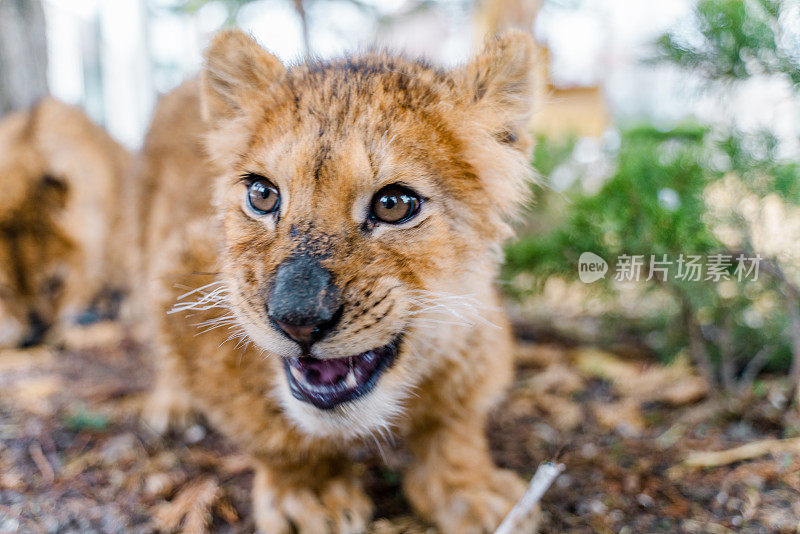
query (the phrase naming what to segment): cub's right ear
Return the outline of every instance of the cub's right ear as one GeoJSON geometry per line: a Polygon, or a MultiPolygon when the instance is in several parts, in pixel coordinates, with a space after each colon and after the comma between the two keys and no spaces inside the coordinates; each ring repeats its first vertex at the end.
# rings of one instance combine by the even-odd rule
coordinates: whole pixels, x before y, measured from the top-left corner
{"type": "Polygon", "coordinates": [[[220,120],[238,115],[262,102],[270,87],[285,76],[286,69],[279,59],[265,50],[250,37],[239,29],[221,31],[214,37],[205,53],[205,65],[201,76],[203,117],[213,124],[220,120]]]}

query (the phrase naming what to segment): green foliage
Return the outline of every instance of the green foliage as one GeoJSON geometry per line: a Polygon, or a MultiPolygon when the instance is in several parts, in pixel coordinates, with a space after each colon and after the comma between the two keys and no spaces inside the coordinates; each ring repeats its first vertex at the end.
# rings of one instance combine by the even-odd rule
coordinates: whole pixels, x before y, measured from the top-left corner
{"type": "MultiPolygon", "coordinates": [[[[702,192],[714,175],[703,164],[708,158],[707,140],[708,130],[700,126],[687,124],[667,131],[644,125],[626,130],[622,133],[622,144],[616,156],[617,170],[596,194],[586,194],[578,187],[568,192],[570,208],[564,225],[545,236],[530,236],[511,245],[507,250],[507,266],[511,272],[524,270],[534,265],[538,273],[577,275],[577,259],[582,251],[591,251],[607,259],[623,254],[648,254],[709,253],[719,246],[698,216],[703,210],[702,192]],[[666,191],[679,199],[676,205],[667,204],[663,198],[666,191]]],[[[539,154],[538,160],[548,160],[539,154]]]]}
{"type": "Polygon", "coordinates": [[[800,58],[796,46],[800,37],[796,21],[786,22],[781,15],[781,2],[777,0],[704,0],[698,3],[695,13],[697,27],[702,37],[697,43],[673,34],[665,34],[657,42],[659,58],[701,74],[708,79],[716,82],[742,80],[758,74],[785,74],[795,85],[800,84],[800,58]]]}
{"type": "Polygon", "coordinates": [[[570,158],[575,147],[576,138],[570,137],[564,140],[549,140],[545,136],[539,135],[536,140],[533,152],[533,159],[532,163],[535,170],[542,176],[550,176],[557,167],[565,163],[570,158]]]}
{"type": "MultiPolygon", "coordinates": [[[[753,378],[762,365],[771,370],[786,370],[794,357],[790,311],[797,310],[800,292],[780,270],[780,258],[766,256],[757,280],[721,282],[705,279],[705,270],[700,281],[678,280],[673,266],[668,277],[654,276],[648,281],[648,259],[666,257],[673,262],[682,255],[700,255],[706,260],[711,254],[755,255],[752,223],[738,207],[743,195],[753,207],[771,196],[787,206],[800,206],[800,161],[781,159],[780,141],[773,132],[743,133],[724,126],[688,123],[665,130],[648,124],[622,128],[619,149],[606,155],[613,170],[597,191],[587,191],[581,179],[559,195],[545,190],[542,204],[548,207],[559,196],[561,212],[546,224],[539,223],[508,248],[504,275],[517,292],[523,283],[536,292],[552,277],[577,282],[579,255],[588,250],[607,260],[610,273],[589,287],[605,298],[619,298],[620,285],[613,280],[617,258],[623,255],[644,257],[638,298],[646,299],[655,293],[675,304],[643,313],[638,317],[623,317],[612,307],[601,320],[601,337],[614,339],[621,330],[639,337],[664,360],[686,351],[715,379],[731,390],[738,374],[753,378]],[[730,207],[717,197],[720,191],[729,197],[730,207]]],[[[788,21],[784,3],[777,0],[702,0],[695,9],[696,37],[668,33],[657,41],[658,57],[705,79],[710,86],[730,87],[736,82],[764,74],[785,76],[797,88],[800,81],[800,23],[788,21]]],[[[538,140],[532,164],[545,179],[571,166],[573,141],[538,140]]]]}
{"type": "MultiPolygon", "coordinates": [[[[612,154],[617,168],[597,192],[588,193],[578,184],[566,192],[568,212],[550,232],[529,233],[508,247],[505,277],[510,280],[520,273],[532,274],[536,290],[551,276],[576,281],[578,276],[578,258],[582,252],[590,251],[609,261],[610,274],[593,285],[601,292],[616,294],[613,277],[616,260],[622,255],[642,255],[645,259],[640,284],[646,289],[659,291],[671,297],[676,304],[656,316],[620,317],[612,309],[602,321],[608,339],[624,327],[647,340],[648,347],[665,361],[690,348],[682,309],[688,309],[690,317],[702,329],[708,357],[716,363],[728,357],[737,371],[743,369],[751,357],[766,346],[771,355],[767,368],[785,369],[790,360],[790,345],[786,335],[788,317],[783,306],[755,306],[760,302],[781,300],[774,280],[760,272],[760,279],[734,283],[724,295],[716,282],[676,280],[676,266],[670,266],[670,273],[665,279],[658,276],[647,282],[649,257],[654,254],[658,260],[664,255],[674,263],[681,254],[707,256],[718,253],[731,253],[714,234],[705,197],[706,189],[729,172],[742,176],[751,175],[750,184],[755,191],[772,192],[798,169],[795,164],[779,162],[769,166],[762,146],[770,141],[763,135],[749,137],[738,133],[715,139],[713,129],[695,124],[685,124],[668,130],[642,125],[622,130],[619,150],[612,154]]],[[[557,146],[548,159],[539,154],[534,160],[541,162],[565,161],[557,146]]],[[[797,184],[791,184],[784,190],[785,196],[795,198],[797,184]]]]}
{"type": "Polygon", "coordinates": [[[65,418],[65,426],[71,430],[78,432],[83,430],[100,431],[105,430],[110,423],[109,418],[104,415],[90,411],[83,407],[65,418]]]}
{"type": "Polygon", "coordinates": [[[747,186],[758,196],[763,197],[771,193],[776,193],[785,201],[792,204],[800,204],[800,162],[783,160],[779,155],[777,138],[770,132],[763,132],[753,135],[745,135],[741,133],[735,132],[730,134],[721,142],[720,146],[729,162],[729,168],[737,171],[747,186]]]}

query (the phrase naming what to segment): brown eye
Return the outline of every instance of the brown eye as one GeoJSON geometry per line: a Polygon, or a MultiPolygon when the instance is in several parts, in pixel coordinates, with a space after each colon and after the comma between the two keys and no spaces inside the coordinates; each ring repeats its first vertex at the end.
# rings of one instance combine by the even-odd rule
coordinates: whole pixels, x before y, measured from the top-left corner
{"type": "Polygon", "coordinates": [[[277,187],[265,178],[254,175],[250,175],[252,179],[248,187],[248,201],[252,209],[259,214],[266,214],[274,212],[279,208],[280,202],[280,195],[277,187]]]}
{"type": "Polygon", "coordinates": [[[404,187],[397,185],[389,185],[380,190],[374,197],[372,201],[370,217],[374,220],[378,220],[386,223],[397,224],[408,221],[416,215],[421,205],[422,201],[419,196],[412,191],[404,187]]]}

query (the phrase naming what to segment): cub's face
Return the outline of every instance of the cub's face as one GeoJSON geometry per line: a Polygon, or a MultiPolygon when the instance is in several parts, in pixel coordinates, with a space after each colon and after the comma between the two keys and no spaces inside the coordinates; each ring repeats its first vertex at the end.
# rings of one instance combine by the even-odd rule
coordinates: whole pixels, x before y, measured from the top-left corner
{"type": "Polygon", "coordinates": [[[272,356],[277,371],[275,386],[288,413],[309,433],[368,433],[390,422],[406,395],[455,351],[462,350],[466,326],[480,326],[491,303],[491,282],[496,266],[498,245],[507,228],[503,220],[522,198],[527,175],[525,122],[529,113],[531,44],[524,35],[512,35],[491,43],[485,52],[458,72],[440,72],[422,64],[376,54],[334,63],[301,65],[288,70],[241,32],[218,35],[208,52],[204,81],[204,107],[212,128],[208,138],[209,152],[224,173],[217,183],[216,203],[224,228],[223,272],[230,306],[251,340],[272,356]]]}
{"type": "Polygon", "coordinates": [[[30,119],[29,115],[17,114],[8,117],[0,126],[0,202],[0,347],[28,346],[38,343],[56,318],[63,292],[64,281],[74,254],[73,242],[58,229],[57,220],[66,203],[68,193],[66,184],[60,179],[49,174],[46,163],[36,149],[32,134],[28,131],[30,119]]]}

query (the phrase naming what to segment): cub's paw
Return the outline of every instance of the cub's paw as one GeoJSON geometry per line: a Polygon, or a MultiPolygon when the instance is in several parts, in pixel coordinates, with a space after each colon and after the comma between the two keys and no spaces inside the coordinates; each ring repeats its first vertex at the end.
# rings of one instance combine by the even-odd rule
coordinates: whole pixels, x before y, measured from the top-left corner
{"type": "MultiPolygon", "coordinates": [[[[442,532],[455,532],[467,534],[477,534],[492,533],[526,490],[524,482],[515,474],[509,470],[495,469],[489,472],[476,473],[468,477],[458,473],[449,473],[436,480],[412,477],[406,485],[406,491],[410,500],[421,513],[433,521],[442,532]]],[[[536,532],[536,521],[532,521],[529,532],[536,532]]]]}
{"type": "Polygon", "coordinates": [[[156,388],[146,399],[142,410],[141,417],[144,423],[154,432],[163,436],[171,430],[176,431],[184,431],[191,425],[195,418],[190,401],[185,394],[160,388],[156,388]]]}
{"type": "Polygon", "coordinates": [[[294,532],[301,534],[358,534],[366,532],[372,513],[372,504],[356,479],[335,478],[322,484],[319,490],[307,488],[277,488],[270,483],[268,475],[262,470],[257,470],[253,485],[253,501],[255,522],[258,531],[265,534],[286,534],[294,532]]]}

